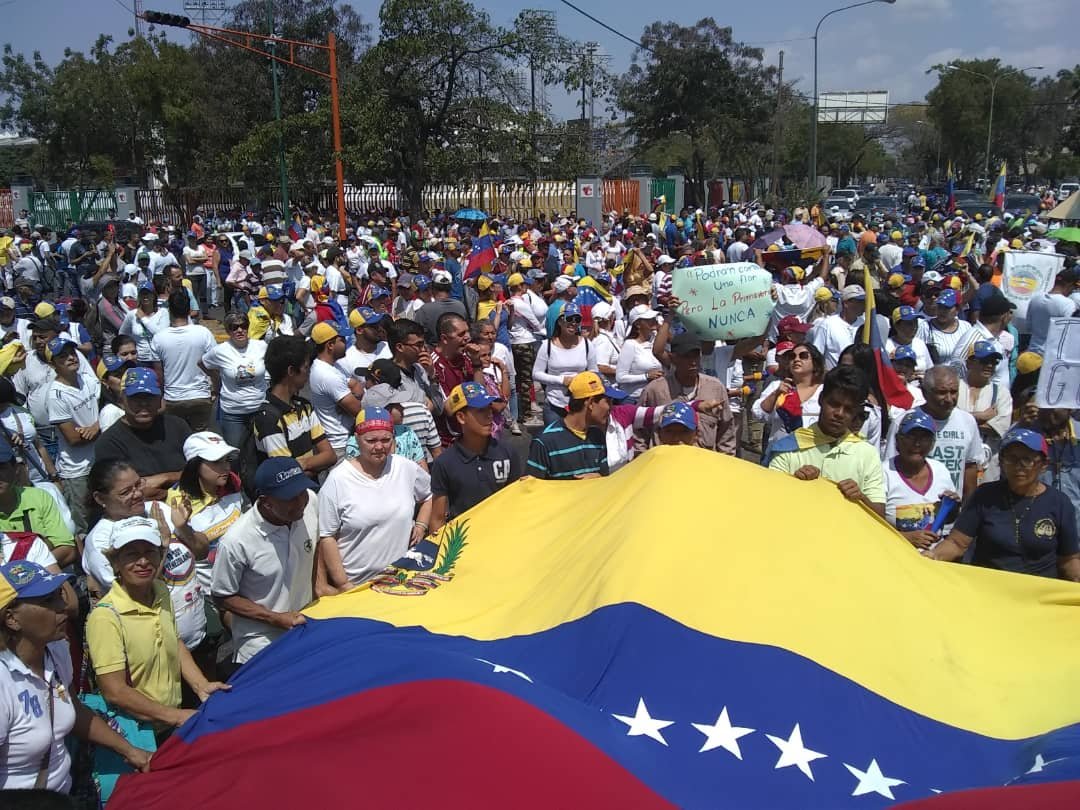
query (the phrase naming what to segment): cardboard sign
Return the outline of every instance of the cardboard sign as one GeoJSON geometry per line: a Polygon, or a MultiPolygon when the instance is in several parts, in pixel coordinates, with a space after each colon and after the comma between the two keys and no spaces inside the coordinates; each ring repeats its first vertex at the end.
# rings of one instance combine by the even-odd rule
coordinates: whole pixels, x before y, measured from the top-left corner
{"type": "Polygon", "coordinates": [[[1033,251],[1009,250],[1005,256],[1000,288],[1005,297],[1016,305],[1014,324],[1020,332],[1028,332],[1026,318],[1029,301],[1036,296],[1048,292],[1052,288],[1056,275],[1063,269],[1065,257],[1058,254],[1033,251]]]}
{"type": "Polygon", "coordinates": [[[1056,318],[1051,320],[1044,349],[1043,365],[1040,371],[1036,393],[1036,404],[1041,408],[1063,408],[1072,410],[1080,408],[1080,318],[1056,318]]]}
{"type": "Polygon", "coordinates": [[[773,281],[771,275],[757,264],[746,262],[675,269],[672,280],[672,292],[682,303],[678,310],[679,320],[690,330],[705,340],[735,340],[764,334],[774,307],[770,292],[773,281]]]}

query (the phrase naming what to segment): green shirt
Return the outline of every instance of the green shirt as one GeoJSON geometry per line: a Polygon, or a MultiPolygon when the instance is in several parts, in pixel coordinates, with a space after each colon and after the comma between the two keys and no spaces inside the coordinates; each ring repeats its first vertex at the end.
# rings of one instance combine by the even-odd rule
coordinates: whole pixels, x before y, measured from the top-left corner
{"type": "Polygon", "coordinates": [[[778,453],[769,464],[769,468],[792,475],[803,466],[809,465],[819,469],[821,477],[834,482],[850,479],[856,482],[865,497],[872,503],[886,503],[886,495],[883,468],[878,451],[867,442],[860,439],[855,440],[849,435],[839,439],[826,436],[815,423],[810,429],[814,434],[815,444],[801,449],[778,453]]]}
{"type": "Polygon", "coordinates": [[[64,523],[56,503],[50,494],[43,490],[29,487],[18,487],[18,500],[14,509],[9,513],[0,513],[0,532],[14,532],[31,531],[38,534],[54,547],[75,545],[73,535],[64,523]]]}

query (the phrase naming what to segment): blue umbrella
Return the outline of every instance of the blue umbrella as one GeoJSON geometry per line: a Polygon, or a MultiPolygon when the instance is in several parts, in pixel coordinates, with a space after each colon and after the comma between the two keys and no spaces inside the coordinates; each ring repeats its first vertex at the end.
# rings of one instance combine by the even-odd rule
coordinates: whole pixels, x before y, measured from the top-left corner
{"type": "Polygon", "coordinates": [[[455,219],[462,220],[483,221],[487,219],[487,215],[481,210],[473,208],[461,208],[453,216],[455,219]]]}

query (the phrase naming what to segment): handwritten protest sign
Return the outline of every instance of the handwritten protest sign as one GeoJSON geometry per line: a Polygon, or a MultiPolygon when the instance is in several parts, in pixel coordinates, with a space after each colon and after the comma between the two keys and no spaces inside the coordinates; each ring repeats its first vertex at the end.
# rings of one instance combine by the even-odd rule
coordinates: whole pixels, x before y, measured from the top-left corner
{"type": "Polygon", "coordinates": [[[673,270],[672,292],[682,303],[678,310],[679,320],[690,330],[705,340],[732,340],[764,334],[774,306],[770,293],[772,278],[768,272],[754,263],[741,262],[729,264],[698,266],[673,270]]]}
{"type": "Polygon", "coordinates": [[[1028,305],[1032,298],[1047,292],[1053,287],[1054,279],[1063,267],[1065,256],[1057,254],[1034,251],[1009,250],[1005,255],[1001,287],[1002,294],[1016,305],[1013,322],[1020,331],[1025,331],[1028,305]]]}
{"type": "Polygon", "coordinates": [[[1044,349],[1044,356],[1036,391],[1036,404],[1041,408],[1061,408],[1073,410],[1080,407],[1080,318],[1056,318],[1051,320],[1044,349]]]}

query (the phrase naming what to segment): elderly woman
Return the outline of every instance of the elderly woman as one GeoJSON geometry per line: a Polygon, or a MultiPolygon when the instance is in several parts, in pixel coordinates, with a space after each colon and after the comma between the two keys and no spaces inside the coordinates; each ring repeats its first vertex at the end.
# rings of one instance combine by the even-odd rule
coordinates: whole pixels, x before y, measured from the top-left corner
{"type": "MultiPolygon", "coordinates": [[[[936,440],[936,428],[933,418],[917,407],[905,414],[898,424],[895,441],[896,454],[885,463],[886,497],[885,517],[914,547],[927,550],[941,538],[930,530],[944,497],[950,497],[958,501],[949,471],[941,462],[928,457],[936,440]]],[[[949,522],[956,518],[954,513],[948,518],[949,522]]]]}
{"type": "Polygon", "coordinates": [[[393,453],[394,425],[391,415],[383,408],[366,407],[358,415],[355,429],[359,452],[356,458],[347,458],[331,471],[319,492],[319,533],[316,587],[318,595],[342,592],[362,583],[403,555],[428,532],[432,508],[430,475],[418,465],[393,453]]]}
{"type": "Polygon", "coordinates": [[[1012,423],[1013,400],[1009,390],[994,380],[999,365],[1003,360],[1003,355],[992,341],[976,341],[970,348],[966,359],[964,381],[960,387],[958,407],[972,414],[976,421],[983,445],[984,459],[980,464],[981,482],[988,482],[1000,478],[1000,468],[998,455],[1000,440],[1012,423]]]}
{"type": "Polygon", "coordinates": [[[85,538],[82,560],[83,568],[93,581],[88,583],[92,594],[103,594],[115,581],[115,571],[108,557],[112,536],[119,522],[132,517],[147,517],[154,521],[160,535],[169,540],[168,553],[161,575],[169,591],[181,640],[191,648],[197,647],[205,638],[206,620],[202,604],[202,591],[195,574],[197,561],[207,558],[209,544],[205,535],[194,530],[189,523],[192,509],[190,499],[175,500],[171,510],[159,501],[145,501],[143,479],[128,462],[116,459],[95,461],[88,476],[88,486],[93,508],[100,509],[103,514],[85,538]]]}
{"type": "Polygon", "coordinates": [[[86,626],[86,637],[94,675],[102,696],[109,706],[153,726],[159,743],[193,714],[194,710],[181,708],[181,677],[203,703],[212,693],[230,686],[207,680],[180,639],[169,591],[158,575],[162,562],[162,541],[158,521],[144,517],[130,517],[116,522],[112,529],[107,557],[115,575],[114,584],[89,615],[86,626]]]}
{"type": "Polygon", "coordinates": [[[973,564],[984,567],[1080,582],[1080,546],[1074,505],[1065,495],[1039,480],[1047,465],[1048,449],[1044,436],[1029,429],[1016,427],[1007,432],[1000,443],[1000,457],[1003,479],[980,486],[962,510],[947,538],[928,554],[934,559],[952,561],[960,560],[974,541],[973,564]]]}
{"type": "Polygon", "coordinates": [[[921,318],[919,313],[915,308],[908,306],[899,306],[892,313],[892,330],[885,347],[890,357],[894,357],[897,350],[900,346],[909,346],[915,354],[915,371],[919,378],[933,363],[927,346],[923,339],[916,335],[921,318]]]}
{"type": "Polygon", "coordinates": [[[67,615],[62,591],[68,577],[50,572],[33,562],[22,560],[0,566],[0,758],[0,789],[45,789],[67,794],[71,786],[71,759],[64,740],[69,733],[98,746],[112,750],[140,772],[148,769],[151,753],[134,747],[109,726],[108,722],[86,707],[74,694],[74,674],[66,633],[67,615]]]}
{"type": "Polygon", "coordinates": [[[224,325],[228,340],[213,347],[203,357],[201,365],[211,378],[212,390],[219,403],[219,421],[223,438],[233,447],[241,447],[254,414],[259,411],[266,398],[268,384],[264,360],[268,343],[264,341],[248,339],[248,315],[237,312],[225,316],[224,325]]]}

